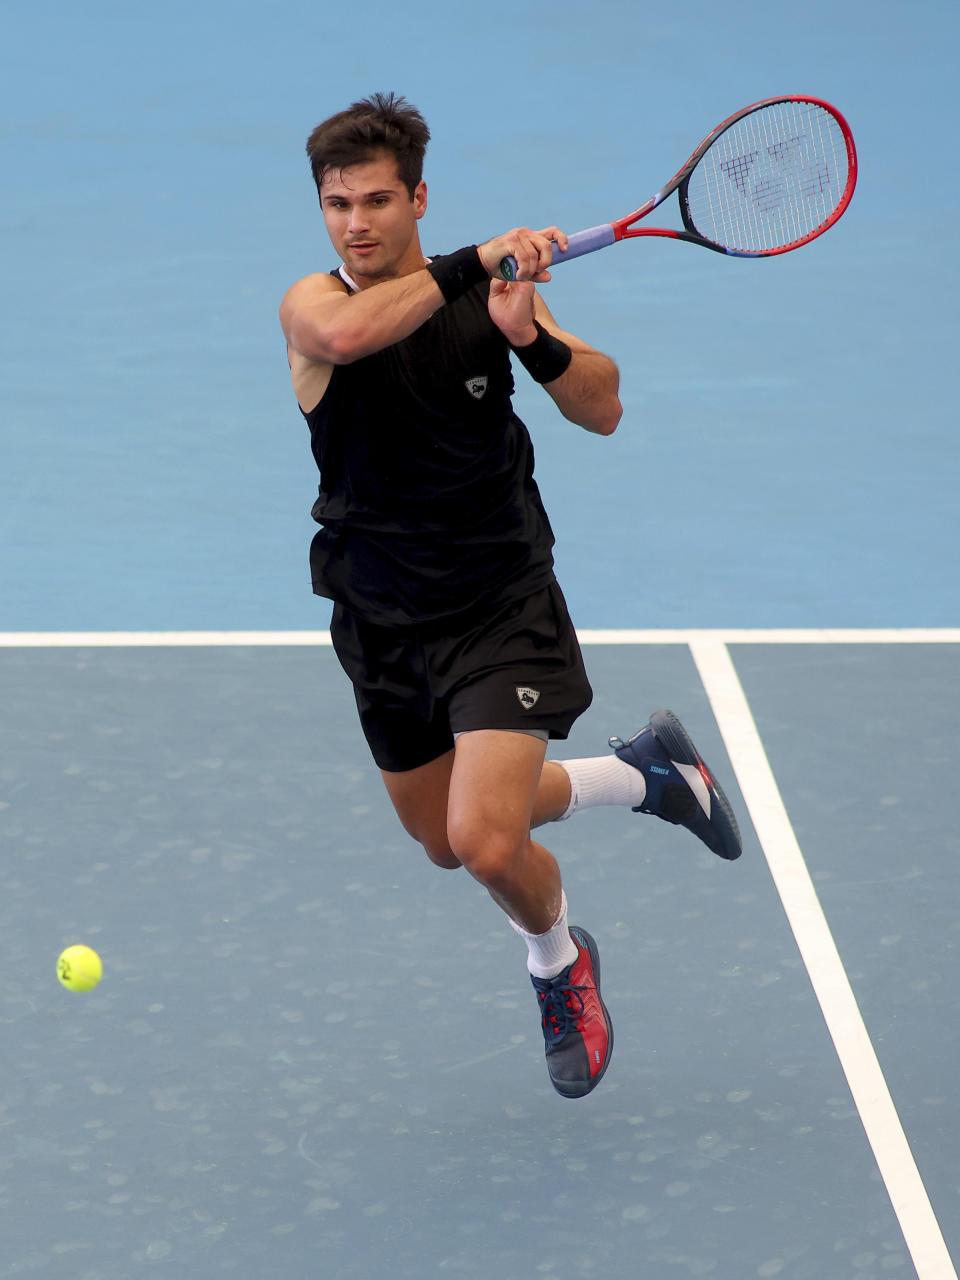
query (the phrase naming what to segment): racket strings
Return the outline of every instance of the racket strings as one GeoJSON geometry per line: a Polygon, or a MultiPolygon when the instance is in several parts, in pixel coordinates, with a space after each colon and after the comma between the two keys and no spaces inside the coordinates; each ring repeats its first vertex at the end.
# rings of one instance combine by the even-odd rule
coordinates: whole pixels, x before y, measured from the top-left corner
{"type": "Polygon", "coordinates": [[[704,237],[735,252],[751,253],[768,252],[807,239],[828,221],[841,201],[847,182],[848,160],[845,137],[839,124],[831,113],[813,102],[777,102],[749,113],[723,132],[703,156],[687,183],[686,204],[690,224],[704,237]]]}

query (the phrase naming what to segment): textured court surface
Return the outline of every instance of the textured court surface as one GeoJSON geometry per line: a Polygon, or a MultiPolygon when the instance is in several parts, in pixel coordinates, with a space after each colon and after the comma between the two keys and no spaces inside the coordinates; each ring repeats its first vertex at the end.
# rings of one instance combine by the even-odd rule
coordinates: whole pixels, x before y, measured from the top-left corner
{"type": "MultiPolygon", "coordinates": [[[[546,1080],[535,1004],[517,941],[476,885],[431,867],[394,823],[370,766],[331,650],[305,647],[2,649],[4,842],[0,916],[5,943],[2,1201],[7,1220],[1,1274],[116,1280],[129,1276],[550,1276],[879,1277],[914,1274],[903,1236],[740,795],[690,653],[683,645],[587,647],[597,698],[564,753],[596,754],[610,732],[630,732],[663,700],[680,709],[744,818],[745,856],[723,865],[680,830],[620,811],[591,811],[543,833],[562,861],[573,914],[598,936],[618,1041],[605,1085],[579,1105],[557,1098],[546,1080]],[[56,951],[76,937],[100,947],[108,976],[91,996],[63,993],[52,977],[56,951]]],[[[960,851],[943,782],[958,716],[955,645],[732,645],[735,663],[946,1243],[957,1249],[958,1185],[948,1137],[960,1120],[951,1080],[960,1045],[951,1007],[958,942],[952,870],[960,851]]]]}

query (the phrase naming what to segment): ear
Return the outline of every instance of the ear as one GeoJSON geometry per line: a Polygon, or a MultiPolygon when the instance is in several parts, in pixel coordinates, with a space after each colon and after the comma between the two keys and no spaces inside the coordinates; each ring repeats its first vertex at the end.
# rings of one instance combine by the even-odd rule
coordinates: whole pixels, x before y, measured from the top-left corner
{"type": "Polygon", "coordinates": [[[427,206],[427,187],[425,182],[421,180],[415,189],[413,199],[416,219],[420,219],[424,216],[427,206]]]}

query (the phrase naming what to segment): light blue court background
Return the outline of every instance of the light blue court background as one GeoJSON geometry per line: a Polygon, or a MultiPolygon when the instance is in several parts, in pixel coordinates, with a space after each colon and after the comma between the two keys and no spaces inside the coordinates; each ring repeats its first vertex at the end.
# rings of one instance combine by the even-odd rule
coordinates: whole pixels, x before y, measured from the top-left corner
{"type": "Polygon", "coordinates": [[[659,187],[717,122],[739,106],[781,92],[808,92],[835,101],[853,124],[862,171],[852,209],[828,236],[793,256],[741,263],[663,240],[619,246],[559,270],[546,295],[559,321],[615,356],[623,371],[624,424],[612,441],[593,440],[558,420],[543,392],[524,384],[518,403],[537,440],[540,480],[559,535],[559,571],[580,627],[949,625],[958,621],[956,379],[956,53],[960,11],[953,1],[815,0],[799,9],[755,0],[663,6],[601,0],[579,9],[502,0],[466,9],[439,2],[356,6],[176,0],[159,7],[43,1],[4,9],[0,70],[4,195],[0,207],[0,434],[0,629],[323,628],[329,608],[311,597],[306,564],[315,473],[288,382],[275,309],[298,276],[333,265],[302,150],[307,131],[325,115],[378,88],[406,92],[433,124],[425,248],[446,251],[523,221],[577,229],[626,212],[659,187]]]}

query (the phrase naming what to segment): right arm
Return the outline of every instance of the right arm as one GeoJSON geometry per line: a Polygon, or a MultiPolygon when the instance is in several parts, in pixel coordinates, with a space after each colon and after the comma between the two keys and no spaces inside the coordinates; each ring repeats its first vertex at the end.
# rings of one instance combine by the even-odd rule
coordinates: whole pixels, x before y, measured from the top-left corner
{"type": "Polygon", "coordinates": [[[351,363],[397,342],[411,334],[443,305],[443,297],[431,275],[424,269],[408,275],[380,283],[352,295],[335,276],[316,274],[303,278],[289,289],[280,307],[280,320],[292,359],[294,354],[318,364],[334,365],[351,363]]]}
{"type": "MultiPolygon", "coordinates": [[[[320,273],[305,277],[290,288],[280,306],[280,320],[292,358],[294,354],[319,365],[348,364],[398,342],[416,330],[444,304],[444,296],[430,272],[425,268],[397,278],[383,281],[351,294],[337,277],[320,273]]],[[[500,259],[510,254],[518,259],[520,279],[549,281],[549,272],[544,269],[551,252],[549,234],[519,228],[480,245],[479,259],[489,275],[497,275],[500,259]]]]}

